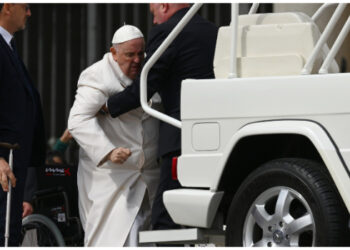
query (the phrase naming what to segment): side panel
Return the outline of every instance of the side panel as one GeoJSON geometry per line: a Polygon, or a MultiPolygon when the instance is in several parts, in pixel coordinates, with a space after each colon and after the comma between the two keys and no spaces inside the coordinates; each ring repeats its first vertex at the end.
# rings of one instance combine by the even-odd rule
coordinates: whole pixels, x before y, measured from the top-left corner
{"type": "Polygon", "coordinates": [[[329,171],[348,209],[350,212],[350,196],[347,194],[350,189],[349,173],[336,146],[327,133],[320,125],[314,122],[302,120],[277,120],[251,123],[238,130],[229,141],[221,154],[197,155],[191,155],[181,156],[180,159],[178,173],[182,184],[193,184],[205,186],[207,182],[211,181],[210,190],[180,189],[164,193],[164,201],[169,212],[174,220],[179,223],[186,225],[205,227],[209,227],[218,207],[212,207],[208,204],[216,204],[212,198],[212,194],[221,194],[216,201],[221,199],[222,192],[217,192],[222,173],[225,167],[230,167],[225,165],[232,150],[240,140],[248,136],[270,134],[297,134],[302,135],[308,138],[316,148],[329,171]],[[201,207],[202,213],[194,213],[201,207]],[[188,216],[190,212],[198,215],[194,216],[188,216]],[[193,178],[199,175],[203,178],[193,178]]]}
{"type": "Polygon", "coordinates": [[[350,142],[349,128],[350,124],[350,74],[344,74],[311,75],[303,76],[273,77],[224,79],[204,80],[187,80],[183,82],[181,92],[182,144],[182,153],[178,163],[178,174],[181,184],[186,187],[201,187],[216,190],[227,159],[237,141],[245,136],[274,133],[296,133],[306,136],[316,147],[333,177],[344,199],[349,207],[349,200],[345,196],[345,190],[349,190],[350,142]],[[214,143],[205,144],[206,140],[194,136],[194,125],[202,124],[199,135],[206,135],[205,128],[215,128],[206,124],[217,124],[218,129],[207,129],[208,133],[215,132],[221,138],[214,143]],[[268,122],[280,120],[282,122],[268,122]],[[199,144],[194,147],[194,142],[199,144]],[[292,119],[295,123],[289,123],[292,119]]]}

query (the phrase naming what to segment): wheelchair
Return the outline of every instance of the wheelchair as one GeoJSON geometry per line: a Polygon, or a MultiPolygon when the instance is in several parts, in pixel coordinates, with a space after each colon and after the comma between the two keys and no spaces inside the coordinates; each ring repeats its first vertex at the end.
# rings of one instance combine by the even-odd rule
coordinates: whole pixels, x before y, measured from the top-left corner
{"type": "Polygon", "coordinates": [[[33,204],[34,213],[23,219],[22,224],[22,246],[83,246],[84,233],[80,221],[78,211],[78,195],[76,179],[76,174],[77,168],[69,165],[47,165],[36,169],[38,188],[34,195],[32,204],[33,204]]]}

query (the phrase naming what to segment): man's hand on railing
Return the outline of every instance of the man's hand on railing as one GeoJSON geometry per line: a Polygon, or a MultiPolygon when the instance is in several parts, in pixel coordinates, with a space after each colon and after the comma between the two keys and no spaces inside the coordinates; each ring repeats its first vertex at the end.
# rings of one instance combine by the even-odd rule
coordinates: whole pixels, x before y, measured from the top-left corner
{"type": "Polygon", "coordinates": [[[8,177],[10,180],[11,184],[13,188],[16,186],[16,180],[15,176],[11,170],[9,165],[4,158],[0,157],[0,179],[2,188],[4,192],[8,192],[9,189],[8,184],[8,177]]]}

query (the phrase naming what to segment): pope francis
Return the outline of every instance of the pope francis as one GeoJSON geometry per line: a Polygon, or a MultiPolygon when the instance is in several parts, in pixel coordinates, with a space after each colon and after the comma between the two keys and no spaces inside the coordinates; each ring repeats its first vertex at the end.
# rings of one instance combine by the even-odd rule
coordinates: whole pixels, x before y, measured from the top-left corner
{"type": "Polygon", "coordinates": [[[116,31],[113,37],[110,52],[105,54],[103,59],[84,70],[79,77],[75,101],[69,115],[68,126],[70,132],[80,146],[78,173],[79,207],[80,216],[85,233],[84,246],[138,246],[138,230],[146,230],[150,228],[151,205],[153,201],[158,183],[159,175],[157,159],[158,121],[144,113],[140,107],[114,119],[107,115],[96,115],[110,95],[123,90],[126,86],[130,85],[139,73],[144,56],[144,40],[143,35],[139,29],[130,25],[125,25],[116,31]]]}

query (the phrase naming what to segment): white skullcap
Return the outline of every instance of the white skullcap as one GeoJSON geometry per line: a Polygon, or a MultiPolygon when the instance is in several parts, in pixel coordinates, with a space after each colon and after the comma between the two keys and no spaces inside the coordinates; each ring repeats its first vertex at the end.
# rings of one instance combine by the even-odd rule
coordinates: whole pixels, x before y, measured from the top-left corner
{"type": "Polygon", "coordinates": [[[144,37],[142,33],[137,27],[130,25],[125,25],[121,27],[114,33],[114,35],[112,40],[112,44],[116,44],[121,43],[138,38],[142,38],[144,37]]]}

